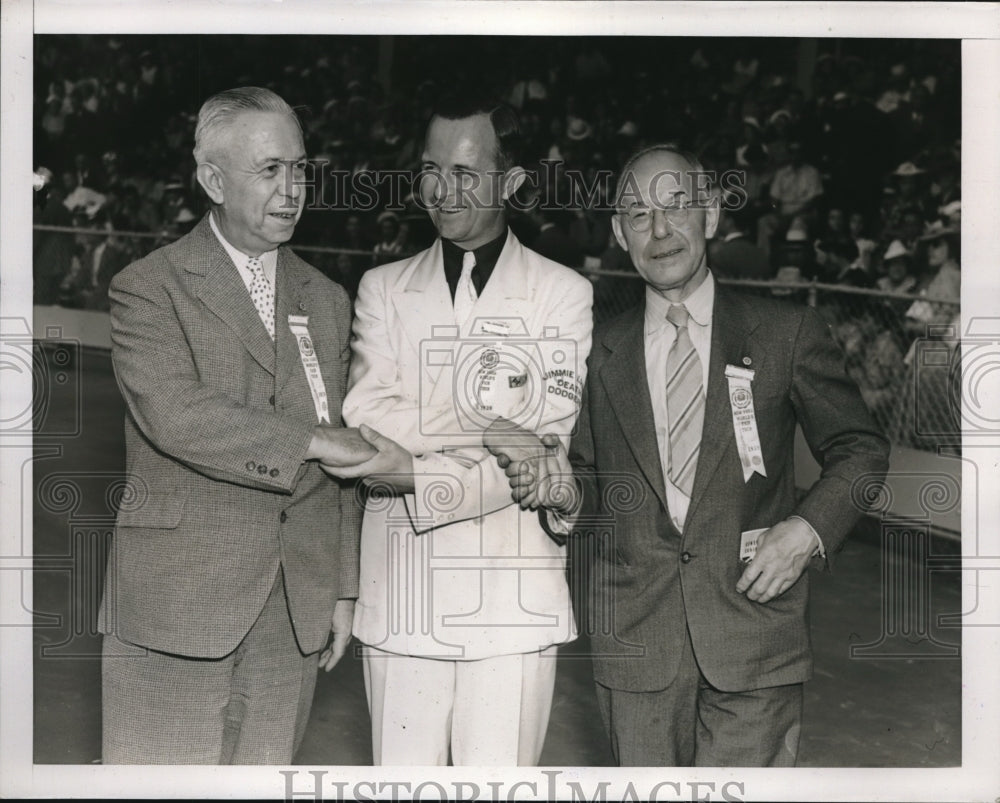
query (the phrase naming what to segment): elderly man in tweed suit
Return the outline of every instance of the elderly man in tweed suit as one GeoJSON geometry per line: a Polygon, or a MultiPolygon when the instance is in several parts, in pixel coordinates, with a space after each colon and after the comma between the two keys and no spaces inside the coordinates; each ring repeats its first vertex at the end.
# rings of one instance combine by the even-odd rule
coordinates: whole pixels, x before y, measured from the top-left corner
{"type": "Polygon", "coordinates": [[[340,410],[349,363],[350,303],[346,292],[285,248],[302,210],[301,174],[306,159],[300,125],[291,108],[271,91],[251,87],[221,92],[205,102],[198,117],[195,150],[198,179],[212,203],[211,212],[186,236],[119,272],[110,290],[114,369],[127,405],[126,452],[130,491],[118,517],[103,604],[103,763],[290,764],[309,714],[320,652],[334,631],[325,664],[342,656],[349,639],[357,586],[359,514],[352,489],[326,477],[316,462],[351,464],[372,452],[355,431],[341,427],[340,410]]]}

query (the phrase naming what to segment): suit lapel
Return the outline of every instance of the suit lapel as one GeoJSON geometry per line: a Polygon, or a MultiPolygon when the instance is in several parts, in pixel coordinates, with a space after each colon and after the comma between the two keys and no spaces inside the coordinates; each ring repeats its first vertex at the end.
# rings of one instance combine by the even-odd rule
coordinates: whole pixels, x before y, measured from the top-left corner
{"type": "MultiPolygon", "coordinates": [[[[421,350],[421,344],[432,338],[441,337],[442,348],[453,348],[455,340],[453,331],[449,334],[445,327],[455,319],[447,282],[444,275],[441,244],[439,238],[432,246],[419,256],[400,275],[394,287],[390,290],[397,316],[414,352],[419,355],[421,350]]],[[[446,365],[441,360],[424,360],[421,369],[432,384],[438,382],[446,365]]]]}
{"type": "Polygon", "coordinates": [[[234,330],[253,358],[271,374],[275,374],[275,346],[266,329],[238,271],[230,258],[211,230],[207,215],[192,233],[190,260],[185,261],[184,266],[189,272],[204,275],[197,293],[205,305],[234,330]]]}
{"type": "Polygon", "coordinates": [[[750,306],[742,302],[739,297],[717,284],[713,314],[711,351],[702,440],[691,500],[686,519],[690,522],[728,448],[736,448],[729,394],[728,380],[724,374],[727,364],[743,367],[743,357],[749,355],[748,340],[759,321],[750,306]]]}
{"type": "MultiPolygon", "coordinates": [[[[299,274],[285,248],[279,248],[276,275],[276,309],[275,324],[277,357],[276,374],[276,387],[280,391],[294,374],[302,373],[300,356],[297,342],[288,325],[288,315],[307,315],[308,278],[299,274]]],[[[310,336],[315,335],[310,328],[310,336]]]]}
{"type": "Polygon", "coordinates": [[[665,509],[667,508],[665,485],[648,388],[648,381],[645,363],[644,322],[644,305],[639,305],[604,336],[604,345],[613,353],[602,366],[600,375],[611,406],[625,436],[626,441],[637,463],[665,509]]]}

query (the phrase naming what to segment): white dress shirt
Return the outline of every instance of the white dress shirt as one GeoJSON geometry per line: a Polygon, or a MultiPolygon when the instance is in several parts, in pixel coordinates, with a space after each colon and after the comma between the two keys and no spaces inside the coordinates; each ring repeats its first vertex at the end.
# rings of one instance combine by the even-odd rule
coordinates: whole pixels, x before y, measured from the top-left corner
{"type": "MultiPolygon", "coordinates": [[[[228,254],[235,265],[249,293],[254,273],[246,266],[250,257],[237,249],[224,237],[217,225],[214,213],[210,213],[210,227],[214,234],[228,254]]],[[[273,288],[275,283],[277,256],[277,249],[273,249],[258,256],[262,264],[264,273],[273,288]]]]}
{"type": "MultiPolygon", "coordinates": [[[[667,320],[667,312],[672,303],[647,285],[644,328],[644,346],[647,377],[656,435],[666,489],[667,504],[672,520],[678,531],[682,530],[691,499],[669,480],[669,446],[666,390],[667,382],[666,359],[676,339],[675,327],[667,320]]],[[[703,281],[682,303],[689,313],[688,333],[701,363],[703,392],[707,387],[712,330],[712,317],[715,293],[714,277],[709,273],[703,281]]]]}

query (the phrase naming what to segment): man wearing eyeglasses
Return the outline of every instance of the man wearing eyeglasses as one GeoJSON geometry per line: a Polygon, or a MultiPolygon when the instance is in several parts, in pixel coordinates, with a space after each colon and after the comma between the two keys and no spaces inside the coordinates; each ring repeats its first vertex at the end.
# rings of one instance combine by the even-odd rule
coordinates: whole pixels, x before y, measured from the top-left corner
{"type": "Polygon", "coordinates": [[[647,284],[644,303],[596,329],[582,410],[568,458],[553,439],[526,434],[519,449],[496,441],[487,444],[507,472],[515,500],[548,507],[547,528],[593,539],[589,620],[598,701],[616,759],[621,765],[790,766],[796,763],[804,684],[812,670],[807,617],[809,563],[829,563],[859,516],[863,493],[851,494],[857,480],[880,481],[887,467],[888,443],[873,422],[823,321],[807,307],[739,294],[717,284],[706,261],[706,238],[713,235],[720,215],[697,159],[670,146],[654,146],[631,157],[619,179],[614,234],[647,284]],[[822,468],[821,477],[800,500],[796,495],[793,448],[797,424],[822,468]],[[544,443],[549,453],[541,460],[530,458],[544,443]],[[557,480],[572,471],[576,487],[557,480]]]}

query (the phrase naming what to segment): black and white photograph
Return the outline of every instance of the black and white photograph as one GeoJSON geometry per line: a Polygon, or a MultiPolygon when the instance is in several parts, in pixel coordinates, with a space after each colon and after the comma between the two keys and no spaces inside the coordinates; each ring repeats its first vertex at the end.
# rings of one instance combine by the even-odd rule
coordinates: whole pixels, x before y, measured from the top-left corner
{"type": "Polygon", "coordinates": [[[0,341],[0,506],[0,758],[3,796],[340,799],[809,800],[991,800],[1000,795],[1000,592],[995,490],[1000,482],[1000,285],[994,229],[1000,168],[1000,5],[931,3],[395,2],[144,3],[4,3],[0,341]]]}

